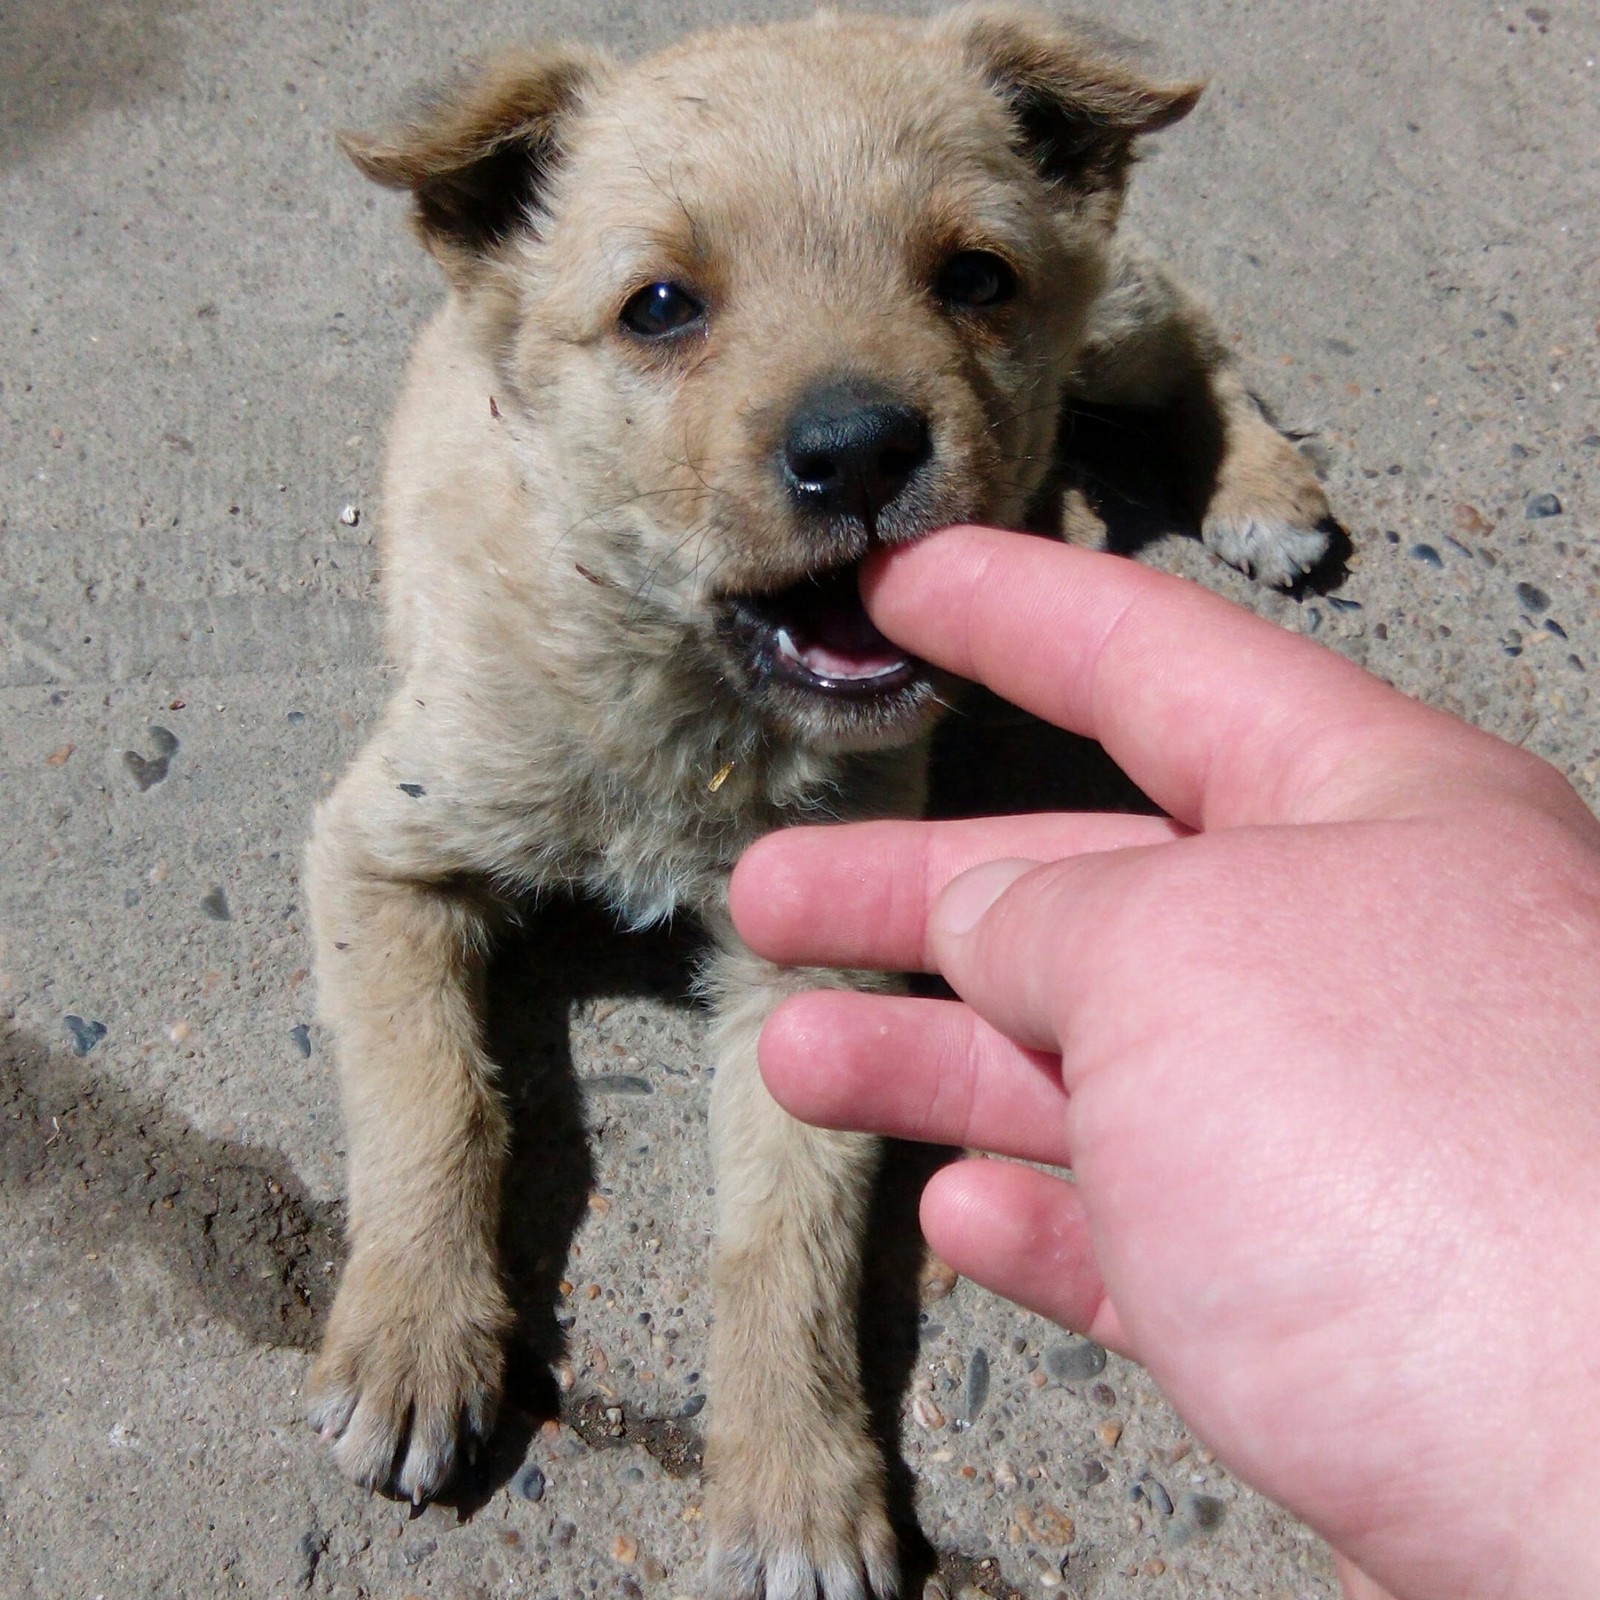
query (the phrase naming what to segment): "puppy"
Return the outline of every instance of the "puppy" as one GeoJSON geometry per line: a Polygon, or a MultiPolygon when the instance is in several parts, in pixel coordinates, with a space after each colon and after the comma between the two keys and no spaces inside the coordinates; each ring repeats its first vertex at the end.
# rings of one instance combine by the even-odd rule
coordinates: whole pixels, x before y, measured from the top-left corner
{"type": "Polygon", "coordinates": [[[422,1501],[493,1424],[510,1315],[496,1260],[498,1190],[508,1128],[478,1009],[486,952],[516,899],[559,887],[598,896],[634,927],[692,913],[712,931],[718,1225],[707,1469],[711,1589],[743,1600],[897,1593],[897,1555],[857,1372],[855,1305],[873,1141],[795,1124],[766,1097],[754,1063],[762,1019],[794,989],[877,979],[776,969],[741,947],[723,908],[728,869],[756,836],[789,824],[917,812],[941,684],[871,626],[856,592],[862,556],[960,521],[1024,527],[1047,478],[1061,404],[1074,398],[1170,407],[1206,481],[1203,536],[1221,558],[1288,585],[1323,555],[1326,502],[1305,462],[1258,414],[1199,309],[1113,236],[1136,139],[1187,114],[1199,86],[1155,81],[1035,16],[979,6],[925,22],[830,16],[699,36],[631,67],[564,47],[511,56],[433,98],[411,123],[345,144],[366,175],[413,195],[415,228],[449,281],[448,301],[419,340],[392,431],[384,496],[388,646],[402,676],[375,734],[317,815],[308,869],[322,1013],[336,1038],[350,1148],[350,1253],[312,1382],[311,1419],[353,1480],[422,1501]]]}

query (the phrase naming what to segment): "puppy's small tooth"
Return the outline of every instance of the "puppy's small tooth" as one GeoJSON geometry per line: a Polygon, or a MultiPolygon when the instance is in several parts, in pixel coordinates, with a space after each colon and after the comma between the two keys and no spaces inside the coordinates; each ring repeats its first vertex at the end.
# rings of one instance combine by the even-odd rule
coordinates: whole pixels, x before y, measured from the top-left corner
{"type": "Polygon", "coordinates": [[[800,653],[787,627],[782,627],[777,630],[776,641],[779,652],[787,659],[799,664],[803,664],[800,653]]]}

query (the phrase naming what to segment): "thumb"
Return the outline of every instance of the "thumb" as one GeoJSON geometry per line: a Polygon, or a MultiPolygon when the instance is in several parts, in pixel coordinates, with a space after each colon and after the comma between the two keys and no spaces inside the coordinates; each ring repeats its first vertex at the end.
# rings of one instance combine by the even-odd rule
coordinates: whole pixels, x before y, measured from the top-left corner
{"type": "Polygon", "coordinates": [[[1047,863],[1012,858],[989,861],[960,874],[943,889],[930,911],[927,937],[933,965],[964,1001],[989,1024],[1019,1044],[1055,1055],[1061,1051],[1054,978],[1064,933],[1058,911],[1063,908],[1058,882],[1073,863],[1047,863]]]}

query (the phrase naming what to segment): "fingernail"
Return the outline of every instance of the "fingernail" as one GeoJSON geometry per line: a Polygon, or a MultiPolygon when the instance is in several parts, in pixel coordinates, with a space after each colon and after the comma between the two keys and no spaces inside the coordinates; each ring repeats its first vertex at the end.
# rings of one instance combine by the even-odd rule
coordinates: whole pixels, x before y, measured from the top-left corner
{"type": "Polygon", "coordinates": [[[1011,884],[1040,863],[1025,859],[1003,859],[985,863],[958,876],[942,891],[934,907],[931,920],[936,931],[959,937],[969,932],[1011,884]]]}

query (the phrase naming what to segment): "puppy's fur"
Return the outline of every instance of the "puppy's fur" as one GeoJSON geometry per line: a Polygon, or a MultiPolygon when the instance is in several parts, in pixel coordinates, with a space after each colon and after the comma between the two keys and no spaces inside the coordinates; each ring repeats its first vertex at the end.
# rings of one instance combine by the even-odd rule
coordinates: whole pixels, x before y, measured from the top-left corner
{"type": "Polygon", "coordinates": [[[513,56],[434,98],[411,124],[346,146],[367,175],[414,194],[416,228],[451,284],[447,304],[420,338],[392,432],[384,499],[388,646],[403,675],[375,735],[318,814],[309,865],[322,1013],[336,1034],[350,1144],[351,1252],[315,1373],[311,1417],[352,1479],[420,1499],[435,1493],[494,1417],[509,1315],[494,1248],[506,1121],[477,1006],[486,952],[509,903],[557,885],[596,894],[632,925],[692,912],[714,932],[717,1218],[709,1475],[712,1588],[739,1597],[891,1595],[897,1559],[857,1375],[854,1310],[871,1140],[798,1126],[768,1100],[754,1067],[761,1021],[794,988],[874,979],[783,972],[743,950],[723,910],[727,871],[753,838],[788,823],[916,812],[940,685],[865,623],[853,577],[863,553],[960,520],[1023,527],[1045,480],[1063,398],[1168,406],[1210,466],[1201,527],[1220,557],[1288,584],[1323,554],[1326,504],[1307,466],[1256,412],[1201,310],[1113,236],[1136,137],[1184,116],[1199,87],[1156,82],[1038,18],[985,6],[922,22],[833,17],[704,35],[628,68],[567,48],[513,56]]]}

